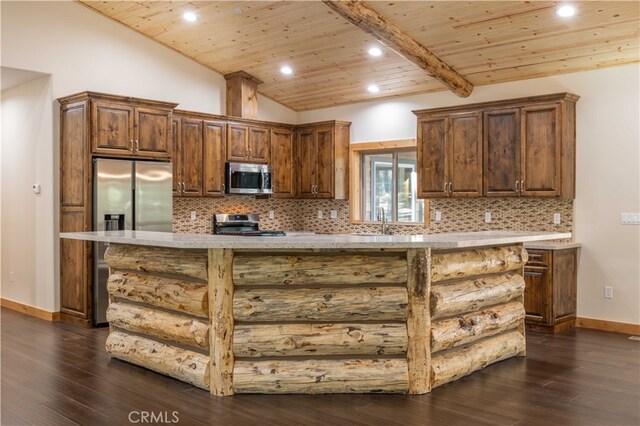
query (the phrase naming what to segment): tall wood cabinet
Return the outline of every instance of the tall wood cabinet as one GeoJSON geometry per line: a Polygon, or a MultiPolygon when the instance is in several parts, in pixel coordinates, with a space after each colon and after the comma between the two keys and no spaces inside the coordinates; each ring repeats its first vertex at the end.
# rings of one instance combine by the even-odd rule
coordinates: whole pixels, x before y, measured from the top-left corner
{"type": "MultiPolygon", "coordinates": [[[[90,92],[84,92],[60,99],[60,232],[79,232],[93,230],[93,177],[92,162],[93,156],[120,157],[147,159],[167,159],[172,155],[171,136],[174,129],[172,125],[172,111],[176,104],[90,92]]],[[[87,326],[92,325],[92,286],[93,254],[92,243],[76,240],[60,239],[60,293],[61,319],[87,326]]]]}
{"type": "Polygon", "coordinates": [[[527,329],[534,331],[552,333],[561,331],[574,326],[576,317],[577,272],[578,248],[565,248],[567,249],[549,250],[527,249],[530,258],[524,268],[525,290],[524,303],[526,314],[525,318],[527,329]]]}
{"type": "Polygon", "coordinates": [[[294,133],[291,129],[283,128],[272,128],[270,141],[271,153],[270,155],[273,173],[272,176],[272,198],[293,198],[296,194],[296,189],[294,159],[294,133]]]}
{"type": "Polygon", "coordinates": [[[349,145],[349,132],[350,122],[331,121],[299,126],[296,133],[296,169],[298,174],[297,179],[297,198],[321,198],[348,199],[348,167],[349,145]]]}
{"type": "Polygon", "coordinates": [[[418,196],[425,198],[464,197],[556,197],[573,198],[575,194],[575,104],[579,97],[568,93],[548,95],[444,108],[414,111],[418,118],[418,196]]]}

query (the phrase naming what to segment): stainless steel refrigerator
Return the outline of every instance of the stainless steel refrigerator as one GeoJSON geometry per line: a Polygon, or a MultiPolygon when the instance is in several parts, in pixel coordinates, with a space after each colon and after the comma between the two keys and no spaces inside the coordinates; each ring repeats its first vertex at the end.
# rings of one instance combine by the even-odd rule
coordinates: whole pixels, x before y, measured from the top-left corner
{"type": "MultiPolygon", "coordinates": [[[[172,163],[161,162],[100,159],[93,159],[94,175],[94,230],[128,230],[172,232],[172,163]]],[[[106,286],[108,278],[108,267],[104,260],[104,254],[108,244],[97,242],[94,247],[93,322],[97,325],[106,323],[106,311],[109,302],[109,298],[106,286]]]]}

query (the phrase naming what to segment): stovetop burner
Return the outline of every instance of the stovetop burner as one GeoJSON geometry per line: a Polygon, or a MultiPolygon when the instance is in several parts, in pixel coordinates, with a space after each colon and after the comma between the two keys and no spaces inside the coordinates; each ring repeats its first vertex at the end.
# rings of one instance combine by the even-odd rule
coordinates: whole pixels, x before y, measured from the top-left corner
{"type": "Polygon", "coordinates": [[[276,230],[259,230],[259,215],[255,214],[215,214],[213,220],[213,232],[218,235],[253,236],[286,236],[285,232],[276,230]]]}

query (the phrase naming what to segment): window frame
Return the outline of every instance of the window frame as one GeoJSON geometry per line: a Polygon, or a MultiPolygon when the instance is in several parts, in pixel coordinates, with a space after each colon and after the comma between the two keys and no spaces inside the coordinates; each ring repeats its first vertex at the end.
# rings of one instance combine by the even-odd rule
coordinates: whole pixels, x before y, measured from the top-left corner
{"type": "MultiPolygon", "coordinates": [[[[377,221],[361,220],[365,196],[361,179],[362,175],[363,161],[364,155],[377,154],[389,154],[394,151],[417,149],[416,139],[403,139],[401,140],[393,140],[372,142],[354,143],[350,144],[350,159],[349,188],[350,192],[349,201],[349,215],[350,223],[355,224],[371,224],[378,223],[377,221]]],[[[391,224],[401,226],[418,226],[422,225],[426,228],[429,224],[429,200],[424,198],[424,222],[404,222],[390,221],[391,224]]]]}

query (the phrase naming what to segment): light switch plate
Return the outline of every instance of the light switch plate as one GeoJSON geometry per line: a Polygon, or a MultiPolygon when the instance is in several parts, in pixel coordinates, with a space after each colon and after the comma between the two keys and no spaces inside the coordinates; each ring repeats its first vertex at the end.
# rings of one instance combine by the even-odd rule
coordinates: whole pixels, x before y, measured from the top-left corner
{"type": "Polygon", "coordinates": [[[271,209],[268,213],[269,220],[270,219],[272,220],[275,219],[275,212],[272,210],[271,209]]]}
{"type": "Polygon", "coordinates": [[[639,225],[640,223],[640,213],[626,213],[622,212],[621,215],[620,223],[624,225],[639,225]]]}
{"type": "Polygon", "coordinates": [[[337,210],[330,210],[330,218],[332,219],[336,219],[338,218],[338,214],[337,210]]]}
{"type": "Polygon", "coordinates": [[[561,224],[561,217],[560,213],[554,213],[553,216],[553,224],[557,224],[555,225],[561,224]]]}
{"type": "Polygon", "coordinates": [[[196,213],[195,211],[191,211],[190,215],[190,219],[193,221],[197,220],[196,219],[196,213]]]}
{"type": "Polygon", "coordinates": [[[442,212],[440,211],[435,211],[435,221],[437,222],[442,220],[442,212]]]}
{"type": "Polygon", "coordinates": [[[491,221],[491,212],[485,212],[485,215],[484,219],[485,223],[490,223],[491,221]]]}

